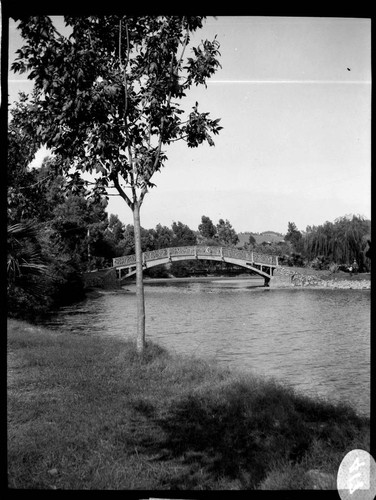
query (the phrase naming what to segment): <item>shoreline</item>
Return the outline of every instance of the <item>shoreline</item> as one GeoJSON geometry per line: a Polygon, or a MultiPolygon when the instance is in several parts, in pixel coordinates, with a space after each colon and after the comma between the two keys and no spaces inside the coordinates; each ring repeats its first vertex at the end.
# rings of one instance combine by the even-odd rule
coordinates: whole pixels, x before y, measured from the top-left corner
{"type": "Polygon", "coordinates": [[[322,283],[314,284],[305,283],[299,284],[293,284],[292,287],[295,288],[309,289],[307,288],[316,289],[325,289],[358,290],[370,290],[371,288],[370,282],[367,281],[350,283],[347,281],[334,281],[329,280],[322,283]]]}
{"type": "MultiPolygon", "coordinates": [[[[342,271],[333,273],[328,270],[316,270],[311,268],[293,267],[288,267],[282,266],[275,269],[268,285],[265,287],[265,277],[254,274],[242,273],[238,275],[220,275],[177,277],[172,276],[165,278],[153,278],[144,275],[143,282],[147,285],[191,282],[196,283],[221,282],[225,283],[248,282],[252,286],[256,288],[272,288],[276,289],[289,287],[294,288],[349,289],[354,289],[358,290],[371,288],[371,273],[362,273],[350,275],[342,271]]],[[[135,285],[135,278],[133,277],[123,283],[119,283],[114,273],[108,276],[108,270],[106,275],[101,277],[91,273],[85,273],[85,288],[87,291],[104,289],[113,290],[123,290],[130,285],[135,285]]]]}
{"type": "Polygon", "coordinates": [[[351,289],[360,290],[364,289],[371,290],[371,273],[362,273],[350,275],[344,272],[332,273],[329,271],[317,271],[309,268],[287,267],[281,267],[276,270],[274,276],[271,281],[273,287],[277,288],[281,287],[304,288],[335,289],[351,289]]]}
{"type": "MultiPolygon", "coordinates": [[[[302,273],[302,268],[285,268],[277,275],[273,276],[270,288],[276,289],[283,288],[302,288],[306,289],[310,288],[329,289],[351,289],[358,290],[362,289],[367,290],[371,289],[371,282],[370,273],[367,273],[365,278],[361,274],[352,276],[330,275],[328,272],[314,273],[309,268],[308,273],[302,273]]],[[[239,275],[238,277],[217,276],[197,277],[189,277],[179,278],[175,277],[165,278],[144,278],[144,284],[178,283],[191,282],[199,283],[216,282],[234,282],[249,281],[256,286],[261,282],[259,288],[264,288],[263,282],[265,278],[254,276],[239,275]]],[[[135,284],[134,280],[127,284],[135,284]]]]}

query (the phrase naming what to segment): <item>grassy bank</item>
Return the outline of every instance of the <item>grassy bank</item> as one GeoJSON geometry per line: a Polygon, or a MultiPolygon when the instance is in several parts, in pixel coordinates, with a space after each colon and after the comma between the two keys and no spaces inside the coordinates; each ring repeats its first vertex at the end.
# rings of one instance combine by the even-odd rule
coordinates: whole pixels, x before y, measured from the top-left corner
{"type": "Polygon", "coordinates": [[[234,489],[289,489],[312,488],[335,489],[338,466],[346,453],[355,448],[369,449],[369,420],[358,417],[349,407],[329,404],[304,397],[274,381],[236,374],[197,359],[172,355],[155,345],[149,345],[143,359],[139,359],[132,344],[117,339],[67,335],[53,332],[15,320],[8,321],[8,483],[10,488],[167,490],[234,489]]]}

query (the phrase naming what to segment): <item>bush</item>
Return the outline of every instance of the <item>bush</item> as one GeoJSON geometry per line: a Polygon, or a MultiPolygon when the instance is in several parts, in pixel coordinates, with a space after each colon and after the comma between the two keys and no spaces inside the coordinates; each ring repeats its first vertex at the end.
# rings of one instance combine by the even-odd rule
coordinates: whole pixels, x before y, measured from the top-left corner
{"type": "Polygon", "coordinates": [[[348,265],[344,264],[340,264],[336,267],[339,269],[337,269],[338,271],[349,272],[349,270],[348,265]]]}
{"type": "Polygon", "coordinates": [[[152,278],[167,278],[169,277],[169,273],[165,265],[160,265],[162,266],[157,266],[153,268],[148,269],[148,268],[144,270],[144,275],[149,277],[152,278]]]}
{"type": "Polygon", "coordinates": [[[331,263],[329,266],[329,270],[331,273],[335,273],[338,272],[339,268],[339,265],[335,263],[331,263]]]}
{"type": "Polygon", "coordinates": [[[7,292],[7,313],[9,317],[21,319],[27,319],[31,320],[36,318],[37,316],[45,314],[48,311],[52,304],[51,298],[47,296],[36,297],[33,293],[18,286],[9,286],[7,292]]]}
{"type": "Polygon", "coordinates": [[[286,254],[279,257],[279,264],[281,265],[293,267],[304,267],[306,264],[301,254],[292,251],[290,255],[286,254]]]}
{"type": "Polygon", "coordinates": [[[309,266],[310,267],[316,270],[328,270],[331,263],[330,262],[328,258],[323,255],[319,255],[314,259],[311,262],[309,266]]]}
{"type": "Polygon", "coordinates": [[[52,295],[53,303],[52,302],[53,307],[58,307],[71,304],[84,299],[85,295],[83,278],[82,275],[72,268],[67,271],[59,275],[58,276],[54,284],[52,295]]]}
{"type": "Polygon", "coordinates": [[[85,296],[84,286],[82,274],[71,264],[64,262],[55,261],[49,265],[46,274],[39,276],[29,276],[23,279],[19,279],[14,283],[9,282],[7,292],[7,302],[8,314],[10,317],[33,320],[55,308],[73,303],[82,300],[85,296]]]}
{"type": "Polygon", "coordinates": [[[171,273],[176,277],[187,277],[191,275],[191,269],[188,263],[182,262],[172,262],[171,267],[171,273]]]}

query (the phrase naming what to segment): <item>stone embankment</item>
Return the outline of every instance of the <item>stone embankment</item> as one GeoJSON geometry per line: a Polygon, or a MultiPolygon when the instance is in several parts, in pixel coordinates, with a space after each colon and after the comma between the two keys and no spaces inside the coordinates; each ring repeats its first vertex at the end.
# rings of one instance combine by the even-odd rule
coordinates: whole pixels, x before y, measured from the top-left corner
{"type": "Polygon", "coordinates": [[[370,289],[371,287],[370,274],[363,275],[363,278],[361,274],[351,276],[347,273],[331,273],[328,271],[317,271],[313,269],[303,268],[282,267],[275,270],[273,278],[271,281],[271,287],[314,287],[327,288],[350,289],[370,289]]]}

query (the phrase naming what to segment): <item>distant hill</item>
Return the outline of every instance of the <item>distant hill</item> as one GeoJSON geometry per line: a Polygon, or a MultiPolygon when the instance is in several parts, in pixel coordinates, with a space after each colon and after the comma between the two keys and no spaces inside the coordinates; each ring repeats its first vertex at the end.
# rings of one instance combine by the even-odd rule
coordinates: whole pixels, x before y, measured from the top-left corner
{"type": "Polygon", "coordinates": [[[283,234],[272,231],[265,231],[261,233],[254,233],[248,232],[238,233],[239,241],[236,247],[243,247],[245,243],[249,243],[249,236],[251,235],[256,239],[256,244],[260,244],[264,242],[277,243],[285,240],[283,234]]]}

